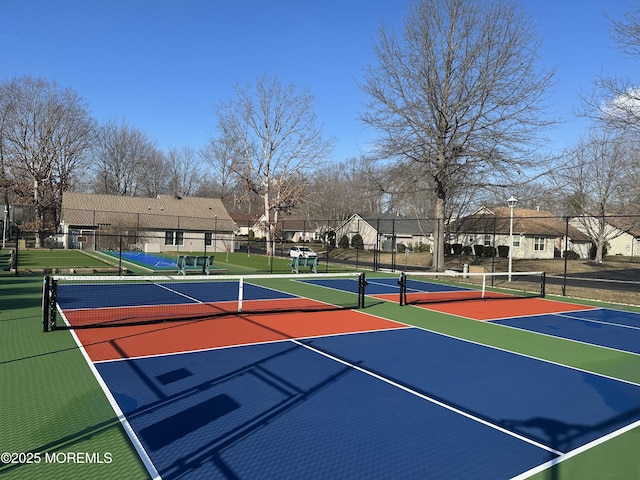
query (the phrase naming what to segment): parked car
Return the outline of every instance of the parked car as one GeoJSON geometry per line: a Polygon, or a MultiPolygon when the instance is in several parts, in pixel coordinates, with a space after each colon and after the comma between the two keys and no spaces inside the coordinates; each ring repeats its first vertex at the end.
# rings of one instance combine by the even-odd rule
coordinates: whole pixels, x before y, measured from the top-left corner
{"type": "Polygon", "coordinates": [[[289,257],[291,258],[300,257],[304,258],[317,257],[317,253],[310,248],[305,246],[292,246],[289,251],[289,257]]]}

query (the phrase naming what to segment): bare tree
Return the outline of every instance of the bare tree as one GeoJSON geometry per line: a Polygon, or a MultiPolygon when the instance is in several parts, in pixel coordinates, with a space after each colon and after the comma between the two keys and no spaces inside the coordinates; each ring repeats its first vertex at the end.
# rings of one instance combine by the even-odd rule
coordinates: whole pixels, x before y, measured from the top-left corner
{"type": "Polygon", "coordinates": [[[168,154],[168,160],[170,172],[168,187],[171,194],[179,196],[185,196],[192,195],[198,187],[202,179],[202,172],[196,151],[189,147],[184,147],[181,149],[171,149],[168,154]]]}
{"type": "Polygon", "coordinates": [[[382,175],[374,170],[375,166],[370,163],[364,156],[350,158],[335,164],[326,164],[315,171],[302,207],[296,211],[310,219],[343,221],[354,213],[373,213],[381,211],[382,198],[383,192],[377,184],[376,179],[382,175]]]}
{"type": "Polygon", "coordinates": [[[636,6],[635,9],[626,13],[623,20],[612,20],[611,27],[611,33],[612,37],[625,54],[631,57],[640,57],[640,7],[636,6]]]}
{"type": "Polygon", "coordinates": [[[227,137],[223,135],[219,138],[211,138],[208,146],[201,150],[200,156],[212,169],[210,180],[213,184],[213,190],[220,199],[224,202],[228,200],[227,196],[236,184],[237,179],[233,174],[232,166],[235,158],[236,139],[227,137]]]}
{"type": "MultiPolygon", "coordinates": [[[[450,202],[458,191],[494,184],[511,185],[514,175],[520,182],[534,165],[533,148],[538,145],[537,134],[551,122],[543,116],[545,95],[552,83],[553,71],[540,71],[539,45],[530,21],[513,3],[499,0],[492,2],[471,2],[464,0],[419,0],[409,8],[402,35],[394,35],[381,27],[379,41],[375,47],[378,64],[367,68],[361,88],[370,98],[361,120],[380,131],[377,147],[380,158],[395,158],[413,179],[426,177],[432,193],[424,198],[434,201],[434,215],[438,220],[435,226],[434,267],[437,271],[444,267],[444,242],[445,222],[450,202]]],[[[407,182],[407,190],[414,187],[407,182]]]]}
{"type": "Polygon", "coordinates": [[[145,161],[141,163],[137,178],[138,188],[138,193],[148,197],[155,197],[160,194],[169,192],[168,184],[171,177],[171,169],[166,155],[161,150],[153,148],[146,157],[145,161]]]}
{"type": "Polygon", "coordinates": [[[155,153],[155,145],[144,132],[131,126],[124,120],[117,122],[112,120],[98,127],[96,138],[92,150],[92,164],[94,171],[94,188],[95,192],[115,195],[134,196],[139,193],[139,185],[140,175],[144,165],[155,153]]]}
{"type": "MultiPolygon", "coordinates": [[[[606,126],[620,130],[631,131],[638,135],[640,131],[640,87],[637,80],[621,75],[600,75],[595,82],[596,91],[584,97],[584,107],[581,114],[602,123],[606,126]]],[[[623,54],[632,60],[640,58],[640,7],[636,7],[636,9],[628,12],[622,20],[611,19],[610,34],[623,54]]]]}
{"type": "Polygon", "coordinates": [[[567,205],[581,227],[591,238],[596,248],[595,262],[602,263],[605,244],[625,232],[637,226],[639,220],[637,216],[622,216],[618,214],[624,212],[630,201],[629,192],[634,188],[634,181],[630,169],[634,163],[630,161],[630,151],[629,144],[622,135],[616,137],[602,130],[594,131],[573,150],[567,160],[567,166],[562,175],[567,193],[567,205]],[[611,215],[615,211],[617,215],[611,215]]]}
{"type": "Polygon", "coordinates": [[[305,189],[318,162],[330,153],[333,142],[324,138],[313,109],[314,97],[306,91],[298,91],[294,85],[283,86],[276,77],[266,75],[259,78],[255,86],[243,88],[236,86],[237,99],[219,105],[215,110],[217,115],[217,135],[213,141],[220,144],[231,143],[234,151],[231,169],[248,191],[261,197],[263,202],[264,220],[268,254],[272,254],[275,246],[274,227],[277,223],[280,212],[288,212],[301,202],[305,189]]]}
{"type": "MultiPolygon", "coordinates": [[[[0,107],[2,120],[0,132],[0,143],[2,147],[3,175],[10,175],[15,182],[20,183],[26,181],[30,182],[31,198],[37,214],[35,227],[39,233],[35,244],[39,247],[44,228],[54,228],[54,224],[45,224],[45,210],[55,211],[59,210],[63,190],[71,187],[79,170],[90,143],[94,124],[89,114],[86,102],[73,90],[59,87],[56,83],[32,77],[20,77],[0,85],[0,107]]],[[[55,223],[55,217],[51,217],[50,223],[55,223]]]]}

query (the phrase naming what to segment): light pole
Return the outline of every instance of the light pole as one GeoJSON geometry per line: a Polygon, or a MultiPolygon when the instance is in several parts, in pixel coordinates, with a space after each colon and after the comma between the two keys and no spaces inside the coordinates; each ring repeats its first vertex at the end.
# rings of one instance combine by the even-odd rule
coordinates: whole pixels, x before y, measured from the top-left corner
{"type": "Polygon", "coordinates": [[[513,248],[513,226],[514,208],[518,201],[515,197],[511,196],[507,201],[507,203],[510,209],[510,239],[508,261],[508,281],[511,282],[512,278],[512,270],[513,248]]]}
{"type": "Polygon", "coordinates": [[[7,205],[4,205],[4,211],[3,228],[2,247],[2,249],[4,249],[6,244],[6,233],[7,229],[6,228],[8,212],[7,205]]]}
{"type": "Polygon", "coordinates": [[[214,217],[214,231],[213,250],[215,252],[217,252],[217,221],[218,219],[216,214],[214,217]]]}

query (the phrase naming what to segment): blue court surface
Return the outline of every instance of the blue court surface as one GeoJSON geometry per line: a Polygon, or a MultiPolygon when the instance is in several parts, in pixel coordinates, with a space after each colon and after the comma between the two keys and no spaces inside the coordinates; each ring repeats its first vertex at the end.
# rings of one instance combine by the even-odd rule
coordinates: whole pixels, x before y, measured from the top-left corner
{"type": "Polygon", "coordinates": [[[596,309],[503,319],[492,321],[494,323],[530,331],[564,338],[632,353],[640,354],[640,313],[601,308],[596,309]]]}
{"type": "MultiPolygon", "coordinates": [[[[123,260],[129,261],[154,269],[178,269],[176,261],[161,256],[143,252],[129,251],[123,251],[121,254],[123,260]]],[[[120,256],[120,252],[104,252],[117,258],[120,256]]]]}
{"type": "Polygon", "coordinates": [[[418,327],[263,343],[178,354],[98,362],[94,364],[109,390],[116,408],[130,427],[130,434],[151,473],[159,473],[164,478],[429,478],[500,479],[525,474],[578,448],[598,443],[606,435],[613,435],[640,421],[640,386],[419,329],[418,327]]]}
{"type": "MultiPolygon", "coordinates": [[[[445,292],[468,291],[470,288],[431,282],[423,280],[419,280],[407,279],[407,292],[445,292]]],[[[385,277],[383,278],[377,278],[367,279],[367,295],[376,295],[396,293],[400,291],[399,277],[385,277]]]]}
{"type": "MultiPolygon", "coordinates": [[[[204,282],[189,282],[185,281],[164,283],[159,281],[152,283],[144,283],[84,284],[64,284],[59,286],[57,292],[57,302],[64,310],[153,305],[166,305],[237,301],[238,297],[238,281],[219,281],[212,284],[204,282]]],[[[245,300],[265,300],[295,298],[296,296],[285,292],[245,282],[243,289],[245,300]]]]}

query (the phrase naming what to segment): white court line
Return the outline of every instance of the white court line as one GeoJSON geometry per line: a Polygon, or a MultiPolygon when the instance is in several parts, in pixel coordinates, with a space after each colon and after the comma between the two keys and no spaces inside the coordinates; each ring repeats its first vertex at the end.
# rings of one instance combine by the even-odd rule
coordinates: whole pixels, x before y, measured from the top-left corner
{"type": "MultiPolygon", "coordinates": [[[[566,315],[562,313],[557,313],[553,315],[555,315],[571,319],[583,321],[593,323],[599,324],[619,327],[626,328],[634,330],[640,330],[640,326],[637,327],[629,325],[612,322],[609,322],[601,320],[580,317],[572,315],[566,315]]],[[[633,311],[629,313],[634,313],[633,311]]]]}
{"type": "MultiPolygon", "coordinates": [[[[103,378],[101,376],[79,339],[75,331],[71,330],[71,334],[90,369],[96,379],[118,419],[133,445],[149,474],[153,480],[161,480],[161,477],[146,450],[128,421],[125,414],[120,408],[118,404],[103,378]]],[[[60,315],[64,316],[63,312],[59,311],[60,315]]]]}
{"type": "Polygon", "coordinates": [[[354,369],[402,390],[446,409],[501,432],[542,449],[561,456],[562,452],[530,439],[492,423],[475,416],[421,393],[380,375],[334,356],[296,340],[291,340],[296,344],[344,365],[354,369]]]}
{"type": "Polygon", "coordinates": [[[616,431],[610,433],[569,452],[562,454],[558,457],[511,478],[511,480],[523,480],[543,471],[575,456],[593,448],[640,426],[640,420],[639,420],[616,431]]]}

